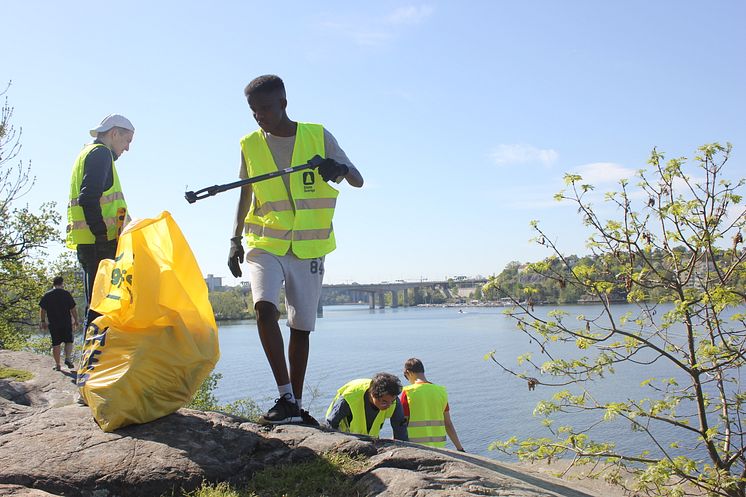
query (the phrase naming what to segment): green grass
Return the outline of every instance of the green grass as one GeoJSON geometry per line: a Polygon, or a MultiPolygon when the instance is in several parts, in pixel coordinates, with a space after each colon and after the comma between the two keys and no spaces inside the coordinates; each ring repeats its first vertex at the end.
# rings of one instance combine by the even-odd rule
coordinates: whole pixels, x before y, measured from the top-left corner
{"type": "Polygon", "coordinates": [[[269,467],[255,473],[247,488],[236,488],[225,483],[211,484],[205,483],[198,489],[184,495],[188,497],[335,497],[339,496],[354,497],[360,494],[354,488],[354,477],[365,469],[367,462],[364,458],[354,458],[340,453],[327,453],[306,462],[269,467]]]}
{"type": "Polygon", "coordinates": [[[228,483],[223,482],[213,485],[204,483],[198,490],[184,494],[189,497],[250,497],[250,494],[243,494],[231,487],[228,483]]]}
{"type": "Polygon", "coordinates": [[[26,381],[32,379],[34,375],[28,371],[10,368],[0,366],[0,379],[9,379],[17,381],[26,381]]]}

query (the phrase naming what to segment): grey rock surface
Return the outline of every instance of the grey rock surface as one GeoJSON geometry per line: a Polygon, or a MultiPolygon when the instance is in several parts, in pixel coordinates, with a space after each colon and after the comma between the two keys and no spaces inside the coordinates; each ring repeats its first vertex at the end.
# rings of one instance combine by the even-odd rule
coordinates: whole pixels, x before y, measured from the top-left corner
{"type": "Polygon", "coordinates": [[[528,475],[485,458],[444,450],[424,448],[413,444],[373,439],[296,425],[267,428],[226,414],[183,409],[153,422],[126,427],[109,434],[100,430],[87,407],[76,402],[78,396],[72,373],[52,371],[52,358],[28,353],[0,350],[0,366],[27,370],[34,373],[34,379],[23,382],[0,379],[0,496],[31,497],[55,495],[77,497],[157,497],[199,487],[203,481],[225,481],[238,485],[248,482],[253,473],[267,466],[301,462],[330,451],[368,457],[369,466],[357,482],[361,495],[401,497],[460,497],[488,495],[522,497],[592,497],[587,493],[572,489],[565,482],[528,475]]]}

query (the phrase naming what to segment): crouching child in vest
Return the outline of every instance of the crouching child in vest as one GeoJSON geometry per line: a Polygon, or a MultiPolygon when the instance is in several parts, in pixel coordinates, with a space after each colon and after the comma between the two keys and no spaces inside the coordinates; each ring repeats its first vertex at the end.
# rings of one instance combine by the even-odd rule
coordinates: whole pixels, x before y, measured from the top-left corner
{"type": "Polygon", "coordinates": [[[431,383],[427,380],[423,363],[418,358],[409,358],[404,365],[404,376],[411,384],[405,386],[400,396],[400,400],[405,418],[409,421],[407,426],[409,441],[435,447],[446,447],[446,433],[458,451],[464,451],[452,422],[449,410],[448,397],[445,387],[431,383]]]}
{"type": "Polygon", "coordinates": [[[330,184],[345,181],[353,187],[362,187],[363,179],[334,138],[322,125],[291,121],[286,112],[287,102],[283,80],[274,75],[263,75],[252,80],[243,91],[259,129],[241,138],[241,167],[239,176],[244,179],[308,163],[316,155],[324,159],[317,168],[303,170],[243,186],[237,208],[228,263],[229,268],[235,277],[243,275],[239,264],[244,262],[243,238],[249,247],[246,257],[259,337],[274,377],[280,396],[259,422],[275,424],[290,423],[319,424],[302,407],[302,396],[309,351],[309,334],[314,330],[324,271],[325,256],[336,248],[332,220],[339,191],[330,184]],[[279,296],[284,285],[287,314],[287,323],[290,328],[287,363],[279,320],[279,296]]]}
{"type": "Polygon", "coordinates": [[[371,379],[359,379],[348,382],[338,390],[326,413],[326,422],[331,428],[350,433],[366,435],[378,437],[385,420],[389,419],[393,431],[394,439],[408,441],[406,422],[402,408],[397,397],[402,389],[401,384],[396,376],[386,373],[378,373],[371,379]]]}

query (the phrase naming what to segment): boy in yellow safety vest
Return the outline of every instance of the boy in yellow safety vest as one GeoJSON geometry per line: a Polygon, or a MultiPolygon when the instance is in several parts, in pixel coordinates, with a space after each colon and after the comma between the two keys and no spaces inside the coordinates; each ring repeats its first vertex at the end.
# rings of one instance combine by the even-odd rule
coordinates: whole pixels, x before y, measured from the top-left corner
{"type": "Polygon", "coordinates": [[[240,177],[244,179],[304,164],[317,155],[325,160],[315,169],[308,169],[243,186],[237,207],[228,265],[235,278],[242,275],[240,265],[244,260],[243,239],[248,243],[246,257],[259,337],[277,385],[279,398],[260,421],[273,424],[294,423],[319,424],[302,407],[302,393],[309,352],[309,334],[314,330],[323,277],[325,256],[336,247],[332,222],[338,191],[330,183],[338,183],[344,180],[353,187],[362,187],[363,179],[331,134],[319,124],[292,121],[286,113],[287,101],[283,82],[277,75],[263,75],[252,80],[243,91],[259,128],[241,139],[241,162],[240,177]],[[287,364],[279,323],[279,294],[284,285],[290,335],[287,364]]]}
{"type": "Polygon", "coordinates": [[[411,383],[403,388],[400,398],[404,415],[408,421],[408,429],[409,441],[435,447],[446,447],[446,433],[458,451],[465,451],[461,444],[450,416],[447,393],[445,387],[431,383],[426,379],[423,362],[416,358],[409,358],[404,365],[404,377],[411,383]]]}
{"type": "Polygon", "coordinates": [[[381,429],[386,419],[390,419],[394,439],[408,441],[406,422],[402,408],[397,397],[401,391],[402,387],[398,378],[392,374],[380,372],[371,379],[358,379],[350,381],[340,388],[328,408],[326,415],[326,422],[330,427],[344,432],[378,437],[381,429]]]}

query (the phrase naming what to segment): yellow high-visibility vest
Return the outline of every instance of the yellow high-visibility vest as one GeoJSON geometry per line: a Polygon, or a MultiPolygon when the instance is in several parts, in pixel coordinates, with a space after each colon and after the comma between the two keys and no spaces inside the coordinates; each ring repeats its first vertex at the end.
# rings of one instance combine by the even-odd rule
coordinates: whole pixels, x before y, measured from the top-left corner
{"type": "Polygon", "coordinates": [[[372,425],[370,432],[368,432],[365,412],[365,401],[364,396],[370,385],[372,379],[357,379],[349,382],[340,388],[329,406],[327,410],[326,417],[330,417],[333,407],[341,395],[352,410],[352,420],[348,423],[347,419],[343,419],[338,427],[340,431],[377,437],[384,422],[393,415],[396,405],[394,402],[387,410],[379,411],[372,425]]]}
{"type": "MultiPolygon", "coordinates": [[[[75,249],[78,244],[91,244],[95,243],[95,237],[90,230],[85,218],[83,208],[78,203],[85,167],[85,161],[88,155],[97,147],[109,148],[104,145],[93,143],[84,147],[73,166],[67,211],[66,246],[71,249],[75,249]]],[[[113,179],[112,186],[107,190],[103,192],[100,201],[102,216],[107,229],[107,240],[116,240],[121,232],[126,215],[127,206],[122,191],[114,161],[112,155],[112,171],[113,179]]]]}
{"type": "Polygon", "coordinates": [[[436,447],[446,447],[446,432],[444,420],[444,411],[448,403],[447,390],[442,386],[430,383],[416,383],[404,387],[403,390],[406,394],[409,410],[408,433],[410,442],[436,447]]]}
{"type": "MultiPolygon", "coordinates": [[[[289,174],[290,197],[282,176],[252,184],[254,198],[245,222],[244,231],[248,246],[262,249],[279,256],[285,255],[290,249],[300,260],[321,257],[334,250],[336,246],[332,223],[338,190],[328,185],[314,168],[289,174]]],[[[241,148],[249,177],[276,171],[277,167],[261,129],[241,138],[241,148]]],[[[307,163],[315,154],[325,158],[324,133],[322,125],[298,122],[291,167],[307,163]]]]}

